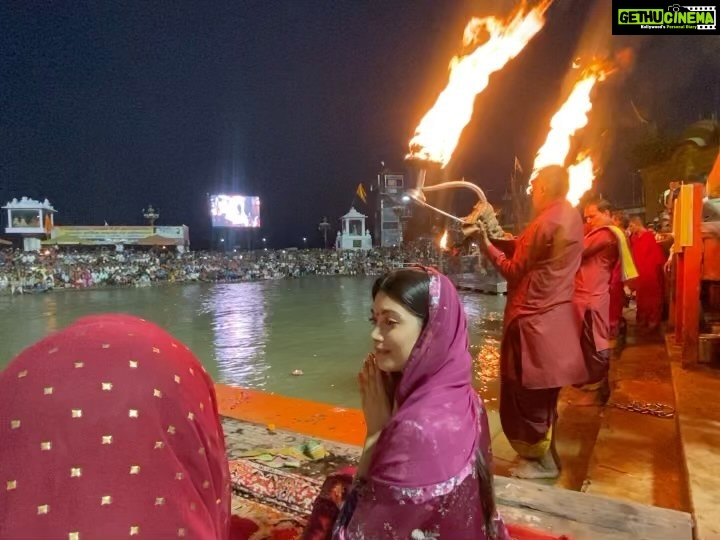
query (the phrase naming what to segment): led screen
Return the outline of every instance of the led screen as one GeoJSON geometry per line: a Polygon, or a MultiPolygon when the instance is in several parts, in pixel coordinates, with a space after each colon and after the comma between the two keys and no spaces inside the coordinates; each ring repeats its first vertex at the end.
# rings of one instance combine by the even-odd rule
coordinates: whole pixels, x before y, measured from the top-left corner
{"type": "Polygon", "coordinates": [[[260,198],[256,196],[233,195],[227,194],[210,195],[210,210],[213,227],[250,228],[259,228],[261,225],[260,210],[260,198]]]}

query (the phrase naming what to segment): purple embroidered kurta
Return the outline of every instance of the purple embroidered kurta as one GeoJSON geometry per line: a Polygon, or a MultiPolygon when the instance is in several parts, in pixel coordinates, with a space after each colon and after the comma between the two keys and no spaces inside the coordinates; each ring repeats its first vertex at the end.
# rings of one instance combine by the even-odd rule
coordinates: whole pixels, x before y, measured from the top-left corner
{"type": "MultiPolygon", "coordinates": [[[[345,500],[336,521],[332,538],[338,540],[381,540],[437,538],[457,540],[491,540],[485,531],[484,502],[480,495],[479,475],[475,466],[479,452],[491,472],[492,467],[488,421],[483,404],[472,386],[467,320],[455,288],[446,277],[432,270],[427,270],[430,275],[430,293],[431,301],[429,319],[411,354],[396,391],[397,410],[379,437],[366,478],[353,488],[345,500]]],[[[492,540],[510,540],[501,518],[496,516],[497,533],[492,540]]],[[[305,538],[317,538],[316,533],[306,533],[305,538]]]]}
{"type": "MultiPolygon", "coordinates": [[[[486,534],[478,483],[479,479],[472,460],[459,473],[442,482],[421,487],[399,487],[375,481],[371,478],[357,486],[346,503],[354,507],[346,525],[337,527],[333,540],[439,539],[449,538],[457,540],[511,540],[499,515],[496,519],[498,534],[492,539],[486,534]]],[[[486,461],[490,466],[492,462],[490,450],[490,432],[484,408],[480,408],[480,441],[486,461]]],[[[448,441],[443,445],[446,451],[451,451],[448,441]]],[[[341,513],[340,523],[344,519],[341,513]]]]}

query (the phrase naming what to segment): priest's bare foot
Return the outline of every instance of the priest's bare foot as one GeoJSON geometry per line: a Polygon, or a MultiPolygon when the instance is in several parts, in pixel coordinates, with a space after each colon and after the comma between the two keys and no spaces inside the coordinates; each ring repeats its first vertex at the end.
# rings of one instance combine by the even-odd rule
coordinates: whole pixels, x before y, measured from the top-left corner
{"type": "Polygon", "coordinates": [[[532,460],[522,459],[517,467],[511,469],[510,474],[514,477],[524,479],[554,479],[558,477],[560,472],[559,468],[552,456],[552,452],[548,452],[544,457],[538,460],[532,460]]]}

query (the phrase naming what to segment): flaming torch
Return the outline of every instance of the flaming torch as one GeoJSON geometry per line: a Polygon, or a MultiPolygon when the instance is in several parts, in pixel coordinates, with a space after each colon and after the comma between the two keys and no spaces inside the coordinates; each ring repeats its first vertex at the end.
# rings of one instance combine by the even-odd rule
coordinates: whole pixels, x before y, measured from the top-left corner
{"type": "Polygon", "coordinates": [[[450,181],[425,188],[427,170],[431,167],[445,168],[451,159],[463,130],[471,120],[475,99],[488,85],[490,76],[501,69],[520,53],[545,24],[545,13],[550,4],[550,0],[543,0],[537,7],[530,9],[522,5],[506,22],[494,17],[474,18],[469,21],[463,33],[463,49],[473,48],[470,52],[453,58],[450,64],[448,84],[438,97],[434,105],[421,120],[410,142],[406,159],[414,163],[418,168],[416,188],[407,192],[416,202],[462,224],[462,219],[428,204],[425,200],[424,192],[464,187],[475,191],[481,204],[486,202],[485,194],[476,184],[464,181],[450,181]]]}
{"type": "MultiPolygon", "coordinates": [[[[550,129],[545,142],[536,155],[531,176],[530,183],[535,177],[539,169],[551,165],[558,165],[564,167],[570,155],[572,138],[588,124],[588,115],[592,108],[592,101],[590,96],[597,83],[605,80],[612,71],[608,68],[598,64],[592,66],[584,72],[576,83],[567,99],[561,106],[552,118],[550,124],[550,129]]],[[[581,155],[568,169],[570,184],[567,200],[576,207],[584,194],[592,187],[595,176],[594,166],[591,157],[586,155],[581,155]]]]}

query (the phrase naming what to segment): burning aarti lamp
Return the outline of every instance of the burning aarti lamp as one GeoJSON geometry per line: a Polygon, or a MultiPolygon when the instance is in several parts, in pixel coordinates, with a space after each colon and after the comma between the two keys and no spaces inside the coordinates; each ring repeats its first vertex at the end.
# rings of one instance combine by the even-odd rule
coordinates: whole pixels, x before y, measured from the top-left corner
{"type": "Polygon", "coordinates": [[[483,190],[475,184],[464,180],[455,180],[443,182],[430,186],[425,186],[428,168],[432,166],[440,165],[433,162],[416,162],[418,165],[418,170],[415,188],[411,189],[406,192],[411,199],[418,204],[434,211],[461,224],[466,223],[466,219],[458,217],[428,203],[425,196],[426,192],[442,191],[448,189],[466,188],[474,191],[478,198],[478,202],[475,206],[479,204],[487,204],[487,199],[483,190]]]}
{"type": "Polygon", "coordinates": [[[498,222],[493,208],[488,201],[484,191],[474,183],[463,180],[451,180],[429,186],[425,185],[428,169],[440,165],[433,162],[414,160],[410,162],[417,165],[416,187],[405,192],[410,199],[416,203],[461,224],[474,223],[481,221],[488,230],[488,235],[492,238],[500,238],[504,236],[504,232],[498,222]],[[460,188],[469,189],[476,194],[477,200],[470,215],[461,218],[428,203],[424,193],[460,188]]]}

